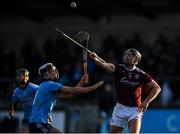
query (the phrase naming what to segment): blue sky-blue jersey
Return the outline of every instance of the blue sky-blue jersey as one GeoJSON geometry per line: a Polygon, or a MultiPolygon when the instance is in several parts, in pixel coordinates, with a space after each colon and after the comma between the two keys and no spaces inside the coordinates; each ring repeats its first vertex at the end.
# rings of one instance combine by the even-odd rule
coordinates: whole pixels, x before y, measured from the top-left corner
{"type": "Polygon", "coordinates": [[[58,93],[59,95],[61,88],[64,86],[58,82],[50,81],[45,81],[41,83],[38,90],[34,100],[32,111],[32,113],[30,119],[30,123],[34,122],[39,123],[50,123],[49,120],[49,119],[51,115],[52,110],[56,102],[56,98],[58,93]]]}
{"type": "Polygon", "coordinates": [[[24,112],[24,118],[28,119],[28,121],[32,110],[33,101],[36,93],[39,87],[39,86],[30,82],[29,82],[26,88],[24,89],[22,89],[18,87],[14,90],[14,93],[12,97],[12,103],[20,102],[22,104],[22,108],[24,112]]]}

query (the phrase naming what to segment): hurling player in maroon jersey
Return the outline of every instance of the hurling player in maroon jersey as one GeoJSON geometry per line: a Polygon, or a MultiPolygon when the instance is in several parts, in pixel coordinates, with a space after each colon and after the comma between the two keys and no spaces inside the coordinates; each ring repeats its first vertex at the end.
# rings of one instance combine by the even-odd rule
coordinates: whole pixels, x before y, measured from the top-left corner
{"type": "Polygon", "coordinates": [[[110,126],[110,133],[122,133],[123,129],[128,125],[129,131],[131,133],[140,133],[141,121],[143,114],[143,113],[148,107],[149,103],[155,99],[161,90],[160,86],[145,72],[137,67],[135,66],[140,62],[141,58],[141,54],[136,50],[137,49],[131,48],[125,51],[123,55],[123,64],[116,64],[108,63],[99,59],[96,53],[94,53],[90,54],[90,58],[95,61],[96,64],[107,71],[109,73],[113,74],[115,82],[116,98],[117,103],[114,108],[112,116],[112,118],[110,126]],[[150,92],[143,102],[141,102],[141,98],[142,86],[145,86],[150,92]]]}

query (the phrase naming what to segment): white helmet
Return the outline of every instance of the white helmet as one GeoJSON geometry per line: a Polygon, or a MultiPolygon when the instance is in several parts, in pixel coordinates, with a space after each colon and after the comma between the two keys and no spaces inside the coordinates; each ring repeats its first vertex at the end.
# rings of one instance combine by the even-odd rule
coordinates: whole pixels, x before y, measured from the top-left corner
{"type": "Polygon", "coordinates": [[[140,51],[139,53],[136,49],[132,48],[129,48],[131,49],[128,49],[124,52],[123,57],[123,62],[125,63],[126,62],[124,58],[127,53],[131,53],[134,57],[133,62],[132,60],[130,64],[133,65],[137,65],[141,60],[141,56],[140,51]]]}
{"type": "MultiPolygon", "coordinates": [[[[39,74],[39,75],[43,77],[45,79],[52,79],[50,75],[49,70],[53,68],[51,67],[56,67],[51,63],[47,63],[43,65],[39,68],[38,72],[39,74]]],[[[60,78],[59,77],[59,73],[57,69],[56,75],[56,79],[60,78]]]]}

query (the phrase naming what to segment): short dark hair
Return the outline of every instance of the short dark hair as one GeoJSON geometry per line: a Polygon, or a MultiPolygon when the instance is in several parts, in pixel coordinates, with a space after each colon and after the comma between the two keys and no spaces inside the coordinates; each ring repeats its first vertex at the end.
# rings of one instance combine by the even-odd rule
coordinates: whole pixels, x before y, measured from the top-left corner
{"type": "Polygon", "coordinates": [[[26,72],[29,76],[29,71],[25,68],[20,68],[16,70],[16,76],[17,76],[21,73],[25,74],[26,72]]]}

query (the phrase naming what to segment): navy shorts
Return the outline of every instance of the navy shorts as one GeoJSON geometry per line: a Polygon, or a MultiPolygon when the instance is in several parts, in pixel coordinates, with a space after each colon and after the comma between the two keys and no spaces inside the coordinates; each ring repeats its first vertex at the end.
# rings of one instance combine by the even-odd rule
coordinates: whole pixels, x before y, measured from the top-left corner
{"type": "Polygon", "coordinates": [[[45,123],[29,123],[29,127],[30,133],[50,133],[51,128],[52,128],[51,124],[45,123]]]}

